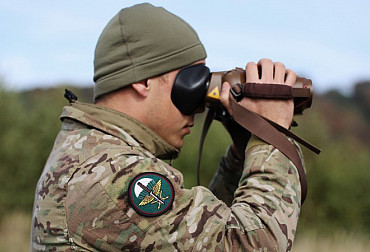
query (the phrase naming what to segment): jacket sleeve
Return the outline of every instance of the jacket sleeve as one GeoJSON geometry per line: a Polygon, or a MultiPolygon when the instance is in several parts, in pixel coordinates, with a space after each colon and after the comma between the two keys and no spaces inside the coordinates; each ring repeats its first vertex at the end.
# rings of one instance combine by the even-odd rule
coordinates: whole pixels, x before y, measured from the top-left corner
{"type": "MultiPolygon", "coordinates": [[[[246,152],[246,157],[245,166],[237,188],[231,208],[230,220],[227,223],[224,235],[224,246],[228,248],[238,248],[241,250],[245,249],[251,251],[262,249],[264,251],[290,251],[294,238],[300,210],[301,194],[301,190],[298,171],[291,161],[277,149],[254,136],[248,145],[246,152]]],[[[301,156],[300,148],[296,145],[301,156]]]]}
{"type": "MultiPolygon", "coordinates": [[[[301,191],[298,172],[292,162],[278,150],[272,146],[253,136],[246,149],[246,159],[242,173],[230,207],[215,197],[208,189],[201,187],[196,187],[184,192],[183,197],[188,194],[189,200],[185,212],[183,207],[179,206],[181,210],[173,210],[184,213],[181,219],[186,223],[176,225],[184,236],[177,237],[179,244],[188,244],[183,248],[189,248],[189,240],[196,249],[209,249],[216,251],[291,251],[300,210],[301,191]]],[[[218,183],[213,183],[214,187],[218,184],[222,190],[213,188],[220,191],[227,190],[226,196],[234,190],[227,181],[232,179],[232,174],[221,174],[227,179],[223,186],[221,179],[218,183]]],[[[225,166],[221,166],[221,170],[225,171],[225,166]]],[[[217,180],[222,176],[216,176],[217,180]]]]}
{"type": "Polygon", "coordinates": [[[234,196],[235,190],[237,189],[238,185],[243,169],[243,161],[237,158],[232,152],[230,146],[225,155],[221,159],[218,169],[210,183],[209,188],[215,196],[219,199],[223,201],[229,206],[231,206],[234,196]]]}

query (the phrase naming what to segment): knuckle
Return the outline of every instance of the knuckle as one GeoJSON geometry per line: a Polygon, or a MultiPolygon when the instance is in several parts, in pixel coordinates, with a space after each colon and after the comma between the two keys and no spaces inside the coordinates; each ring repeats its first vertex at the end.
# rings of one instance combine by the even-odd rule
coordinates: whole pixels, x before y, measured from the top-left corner
{"type": "Polygon", "coordinates": [[[249,62],[246,64],[246,68],[249,68],[257,66],[255,65],[257,64],[253,62],[249,62]]]}
{"type": "Polygon", "coordinates": [[[273,64],[273,61],[271,59],[265,58],[261,58],[259,62],[259,64],[273,64]]]}
{"type": "Polygon", "coordinates": [[[291,75],[293,77],[294,76],[295,78],[296,74],[293,70],[289,69],[286,69],[287,74],[291,75]]]}
{"type": "Polygon", "coordinates": [[[275,62],[275,64],[274,62],[275,68],[285,68],[285,65],[283,63],[279,62],[275,62]]]}

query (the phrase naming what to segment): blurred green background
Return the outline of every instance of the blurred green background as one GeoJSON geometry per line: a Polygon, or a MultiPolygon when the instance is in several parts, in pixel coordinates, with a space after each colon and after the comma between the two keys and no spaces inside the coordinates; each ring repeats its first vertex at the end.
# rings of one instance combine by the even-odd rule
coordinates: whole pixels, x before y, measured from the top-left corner
{"type": "MultiPolygon", "coordinates": [[[[323,149],[322,153],[318,156],[304,149],[309,186],[308,196],[302,210],[293,251],[364,251],[370,247],[370,137],[369,124],[370,120],[370,81],[353,84],[353,93],[344,96],[335,89],[322,94],[315,94],[312,108],[305,111],[304,115],[296,117],[299,126],[293,132],[323,149]]],[[[35,187],[61,125],[59,119],[62,107],[68,104],[63,96],[64,88],[68,87],[79,96],[80,101],[91,102],[92,89],[63,84],[49,89],[37,89],[17,92],[5,89],[3,82],[0,86],[0,166],[0,251],[29,251],[29,234],[35,187]]],[[[207,185],[217,168],[220,157],[225,151],[230,142],[230,138],[220,123],[214,121],[205,142],[201,165],[201,185],[207,185]]],[[[184,175],[186,188],[196,185],[196,161],[200,136],[204,115],[196,117],[196,124],[191,135],[186,138],[184,147],[179,158],[172,165],[182,171],[184,175]]]]}

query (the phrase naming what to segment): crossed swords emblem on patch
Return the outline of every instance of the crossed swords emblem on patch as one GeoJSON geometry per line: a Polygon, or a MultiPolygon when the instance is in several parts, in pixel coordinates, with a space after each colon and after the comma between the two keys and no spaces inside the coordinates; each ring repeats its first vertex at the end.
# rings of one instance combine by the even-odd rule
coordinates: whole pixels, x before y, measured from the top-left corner
{"type": "Polygon", "coordinates": [[[174,190],[172,185],[170,181],[164,176],[160,174],[152,172],[147,172],[137,175],[131,182],[129,188],[129,202],[132,207],[140,214],[146,216],[157,216],[163,214],[171,208],[174,198],[174,190]]]}
{"type": "Polygon", "coordinates": [[[168,196],[162,198],[162,193],[163,191],[161,189],[162,182],[163,181],[159,180],[158,181],[153,187],[151,190],[140,182],[140,181],[136,184],[139,186],[146,192],[148,193],[144,198],[139,204],[139,206],[143,206],[150,203],[153,204],[159,203],[158,204],[158,209],[160,209],[162,203],[163,205],[165,204],[164,200],[168,199],[170,197],[168,196]]]}

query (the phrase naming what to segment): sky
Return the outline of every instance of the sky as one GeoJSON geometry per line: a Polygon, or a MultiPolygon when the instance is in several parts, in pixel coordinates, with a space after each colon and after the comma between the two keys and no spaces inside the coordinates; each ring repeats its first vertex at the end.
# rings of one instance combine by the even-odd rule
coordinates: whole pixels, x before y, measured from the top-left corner
{"type": "MultiPolygon", "coordinates": [[[[162,6],[187,21],[197,32],[207,51],[207,64],[212,71],[228,70],[237,67],[245,67],[246,63],[252,61],[256,62],[263,57],[282,62],[301,76],[312,79],[315,90],[320,92],[335,89],[348,94],[352,92],[353,85],[359,81],[370,80],[370,7],[370,0],[312,0],[308,1],[286,0],[212,0],[185,0],[149,1],[156,6],[162,6]]],[[[78,85],[93,86],[93,59],[95,46],[100,33],[111,18],[121,9],[141,2],[142,1],[118,0],[90,1],[86,0],[54,0],[50,1],[32,0],[2,0],[0,6],[0,78],[7,88],[18,90],[53,86],[62,83],[74,83],[78,85]]]]}

